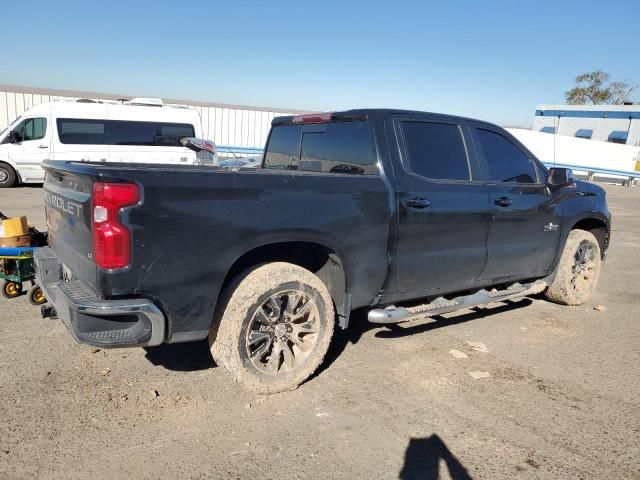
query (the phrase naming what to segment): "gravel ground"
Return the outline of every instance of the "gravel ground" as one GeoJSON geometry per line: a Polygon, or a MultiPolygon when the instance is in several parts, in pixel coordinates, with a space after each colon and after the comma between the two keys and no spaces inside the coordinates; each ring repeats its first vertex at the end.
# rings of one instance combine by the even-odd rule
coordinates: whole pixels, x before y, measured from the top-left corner
{"type": "MultiPolygon", "coordinates": [[[[338,333],[322,371],[294,392],[262,397],[247,392],[231,382],[223,370],[214,366],[205,343],[165,346],[154,349],[99,350],[76,344],[59,321],[44,320],[24,296],[10,301],[0,298],[0,478],[409,478],[640,479],[640,347],[640,254],[640,188],[606,187],[614,220],[613,241],[598,290],[591,303],[578,307],[562,307],[537,298],[493,305],[389,329],[366,324],[364,311],[354,314],[353,325],[346,333],[338,333]]],[[[0,191],[0,210],[9,215],[26,214],[37,227],[44,223],[40,188],[23,187],[0,191]]]]}

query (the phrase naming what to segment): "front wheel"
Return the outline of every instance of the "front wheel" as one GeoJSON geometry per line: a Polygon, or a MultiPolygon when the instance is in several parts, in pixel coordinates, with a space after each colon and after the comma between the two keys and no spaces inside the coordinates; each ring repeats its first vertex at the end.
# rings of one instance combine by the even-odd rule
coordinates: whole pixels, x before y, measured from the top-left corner
{"type": "Polygon", "coordinates": [[[17,181],[17,177],[16,173],[12,167],[8,164],[0,162],[0,188],[7,188],[11,187],[15,185],[17,181]]]}
{"type": "Polygon", "coordinates": [[[226,369],[234,379],[250,390],[265,394],[281,392],[294,389],[307,379],[320,365],[329,347],[335,324],[335,311],[331,297],[324,283],[310,271],[296,265],[282,262],[275,262],[255,267],[245,272],[235,279],[226,291],[214,323],[218,328],[213,328],[209,336],[211,351],[216,363],[226,369]]]}
{"type": "Polygon", "coordinates": [[[9,281],[5,281],[3,285],[2,292],[3,296],[10,299],[17,297],[22,293],[22,284],[17,282],[9,281]]]}
{"type": "Polygon", "coordinates": [[[567,239],[562,255],[558,264],[554,280],[545,292],[546,298],[554,302],[565,305],[580,305],[589,300],[597,284],[601,267],[601,251],[598,241],[592,233],[582,230],[572,230],[567,239]]]}

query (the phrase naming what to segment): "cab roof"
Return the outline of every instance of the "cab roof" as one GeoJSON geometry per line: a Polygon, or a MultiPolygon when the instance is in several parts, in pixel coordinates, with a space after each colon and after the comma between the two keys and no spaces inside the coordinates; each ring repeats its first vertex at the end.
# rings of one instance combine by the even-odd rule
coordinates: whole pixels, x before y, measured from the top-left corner
{"type": "Polygon", "coordinates": [[[332,121],[340,121],[372,119],[381,119],[387,116],[394,115],[416,115],[425,116],[433,119],[437,119],[468,123],[483,124],[493,126],[497,125],[481,120],[465,117],[431,112],[412,110],[384,108],[363,108],[340,111],[314,113],[299,115],[291,115],[275,117],[272,121],[272,126],[311,123],[324,123],[332,121]],[[304,120],[309,118],[309,122],[304,120]]]}

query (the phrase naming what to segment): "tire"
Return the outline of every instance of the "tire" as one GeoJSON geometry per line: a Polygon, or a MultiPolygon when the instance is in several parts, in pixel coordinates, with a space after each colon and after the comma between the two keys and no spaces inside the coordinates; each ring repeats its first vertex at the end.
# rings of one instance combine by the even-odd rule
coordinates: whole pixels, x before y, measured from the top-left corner
{"type": "Polygon", "coordinates": [[[335,312],[332,299],[324,283],[310,271],[291,263],[275,262],[251,268],[238,276],[224,292],[209,337],[209,342],[212,355],[217,364],[225,368],[233,379],[248,389],[261,394],[277,393],[294,389],[312,375],[322,362],[326,354],[333,334],[335,322],[335,312]]]}
{"type": "Polygon", "coordinates": [[[22,284],[17,282],[7,281],[5,280],[3,284],[2,291],[3,296],[10,299],[15,298],[21,295],[22,291],[22,284]]]}
{"type": "Polygon", "coordinates": [[[8,164],[0,162],[0,188],[8,188],[14,186],[17,182],[17,176],[15,170],[8,164]]]}
{"type": "Polygon", "coordinates": [[[546,299],[564,305],[580,305],[589,300],[597,284],[601,268],[601,251],[598,241],[592,233],[582,230],[572,230],[568,237],[561,257],[556,270],[554,280],[545,292],[546,299]]]}
{"type": "Polygon", "coordinates": [[[42,290],[38,285],[33,285],[30,289],[28,293],[28,298],[29,302],[33,305],[42,305],[47,301],[42,290]]]}

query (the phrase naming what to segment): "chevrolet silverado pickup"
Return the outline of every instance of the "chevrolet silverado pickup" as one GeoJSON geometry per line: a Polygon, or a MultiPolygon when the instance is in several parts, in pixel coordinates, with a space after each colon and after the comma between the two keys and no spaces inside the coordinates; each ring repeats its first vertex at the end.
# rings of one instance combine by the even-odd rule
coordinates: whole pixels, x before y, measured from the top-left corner
{"type": "Polygon", "coordinates": [[[296,388],[319,367],[327,351],[336,325],[347,329],[351,310],[368,308],[368,321],[380,324],[403,322],[487,303],[544,292],[548,300],[572,306],[587,301],[595,287],[610,239],[610,218],[603,188],[574,178],[569,169],[546,169],[535,156],[503,128],[482,121],[439,114],[385,109],[361,109],[339,112],[274,118],[260,168],[231,170],[208,166],[164,165],[47,161],[44,193],[50,247],[36,251],[37,279],[50,303],[43,307],[43,315],[61,318],[77,341],[101,347],[151,346],[208,339],[214,359],[245,387],[264,394],[296,388]]]}

